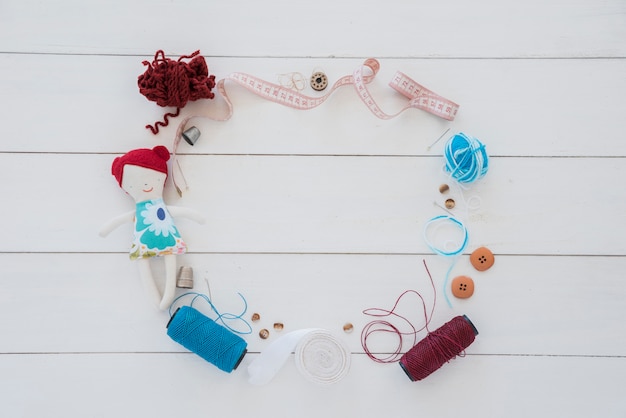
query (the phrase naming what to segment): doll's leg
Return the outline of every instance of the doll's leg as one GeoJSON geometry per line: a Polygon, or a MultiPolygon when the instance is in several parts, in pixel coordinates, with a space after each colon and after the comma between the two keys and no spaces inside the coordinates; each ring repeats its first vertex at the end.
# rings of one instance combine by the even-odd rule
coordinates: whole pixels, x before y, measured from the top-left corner
{"type": "Polygon", "coordinates": [[[171,304],[175,297],[176,285],[176,266],[177,264],[176,259],[176,255],[167,255],[163,256],[165,264],[165,283],[164,287],[163,296],[160,303],[160,309],[164,310],[168,308],[171,304]]]}
{"type": "Polygon", "coordinates": [[[161,296],[153,277],[149,258],[141,258],[137,260],[139,264],[140,277],[142,282],[143,287],[148,294],[149,298],[158,306],[161,296]]]}

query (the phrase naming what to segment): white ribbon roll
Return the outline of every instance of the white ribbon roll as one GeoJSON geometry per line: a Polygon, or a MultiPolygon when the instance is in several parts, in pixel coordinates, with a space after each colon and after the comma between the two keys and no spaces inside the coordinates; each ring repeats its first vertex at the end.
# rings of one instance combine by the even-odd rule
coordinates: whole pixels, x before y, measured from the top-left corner
{"type": "Polygon", "coordinates": [[[295,351],[295,359],[297,368],[301,374],[311,381],[320,384],[332,384],[342,379],[349,371],[351,357],[348,349],[328,331],[321,329],[302,329],[287,334],[273,342],[248,366],[249,380],[250,384],[261,385],[269,383],[285,363],[291,353],[295,351]]]}

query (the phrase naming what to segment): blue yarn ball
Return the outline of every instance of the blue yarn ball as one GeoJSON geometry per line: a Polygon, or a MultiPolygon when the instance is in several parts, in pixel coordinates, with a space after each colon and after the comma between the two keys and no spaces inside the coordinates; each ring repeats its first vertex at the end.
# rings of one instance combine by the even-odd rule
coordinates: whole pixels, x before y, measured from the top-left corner
{"type": "Polygon", "coordinates": [[[475,182],[481,178],[487,173],[489,164],[489,158],[486,152],[485,147],[479,140],[463,133],[458,133],[451,138],[446,145],[444,152],[444,157],[446,161],[445,168],[451,175],[455,179],[460,183],[466,184],[475,182]]]}
{"type": "Polygon", "coordinates": [[[204,315],[194,308],[189,306],[183,306],[172,316],[166,332],[172,339],[222,370],[229,373],[238,366],[246,352],[247,344],[242,338],[204,315]]]}

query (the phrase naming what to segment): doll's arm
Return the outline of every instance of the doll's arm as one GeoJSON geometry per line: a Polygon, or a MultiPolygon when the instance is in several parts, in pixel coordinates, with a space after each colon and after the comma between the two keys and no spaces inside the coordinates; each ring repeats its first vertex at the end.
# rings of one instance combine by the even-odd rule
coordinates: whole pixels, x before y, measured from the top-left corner
{"type": "Polygon", "coordinates": [[[204,224],[205,220],[204,216],[199,212],[195,210],[186,207],[174,206],[168,206],[168,210],[174,218],[181,217],[187,218],[192,220],[200,224],[204,224]]]}
{"type": "Polygon", "coordinates": [[[128,212],[118,216],[112,219],[107,222],[100,228],[99,233],[100,237],[105,237],[112,231],[124,223],[131,222],[133,221],[136,211],[132,210],[128,212]]]}

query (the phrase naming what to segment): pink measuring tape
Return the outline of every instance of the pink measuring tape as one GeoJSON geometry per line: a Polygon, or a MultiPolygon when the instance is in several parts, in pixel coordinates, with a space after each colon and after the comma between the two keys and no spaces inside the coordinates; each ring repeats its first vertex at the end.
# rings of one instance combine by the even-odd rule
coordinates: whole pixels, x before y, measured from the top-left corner
{"type": "MultiPolygon", "coordinates": [[[[217,82],[216,87],[228,106],[228,113],[222,117],[214,117],[200,114],[188,116],[180,123],[175,135],[173,150],[173,160],[176,161],[176,150],[182,138],[182,134],[188,121],[195,117],[207,117],[217,121],[227,121],[232,117],[233,107],[225,88],[225,82],[230,81],[263,98],[299,110],[309,110],[321,105],[336,89],[349,84],[353,85],[360,99],[375,116],[385,120],[392,119],[408,109],[413,108],[422,110],[449,121],[453,121],[459,109],[459,105],[429,90],[401,72],[397,72],[388,85],[404,96],[409,100],[407,104],[395,114],[388,114],[380,108],[367,88],[367,84],[373,81],[380,68],[379,62],[373,58],[368,58],[350,75],[344,76],[337,80],[325,95],[317,97],[307,96],[298,92],[245,73],[235,72],[217,82]]],[[[182,191],[179,187],[173,169],[172,176],[177,192],[182,196],[182,191]]]]}

